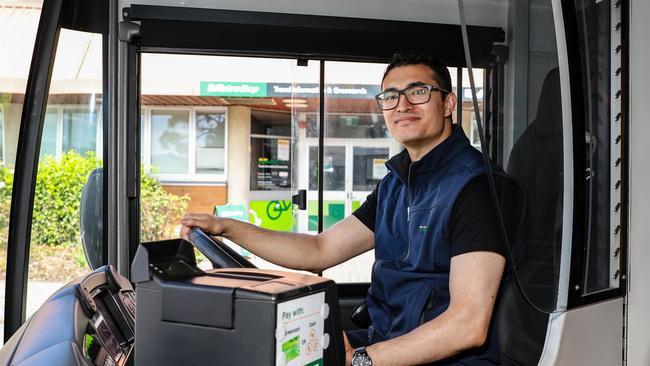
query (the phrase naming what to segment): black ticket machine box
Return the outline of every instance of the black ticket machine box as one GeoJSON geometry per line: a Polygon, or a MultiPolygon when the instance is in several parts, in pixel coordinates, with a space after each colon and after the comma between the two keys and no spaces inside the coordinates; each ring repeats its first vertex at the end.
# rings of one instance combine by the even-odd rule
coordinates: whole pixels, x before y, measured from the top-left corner
{"type": "Polygon", "coordinates": [[[248,268],[224,268],[202,271],[197,266],[192,244],[184,240],[178,239],[141,244],[132,267],[132,279],[136,284],[137,313],[136,324],[135,365],[280,365],[284,366],[343,365],[345,359],[336,286],[333,281],[320,277],[296,273],[248,268]]]}

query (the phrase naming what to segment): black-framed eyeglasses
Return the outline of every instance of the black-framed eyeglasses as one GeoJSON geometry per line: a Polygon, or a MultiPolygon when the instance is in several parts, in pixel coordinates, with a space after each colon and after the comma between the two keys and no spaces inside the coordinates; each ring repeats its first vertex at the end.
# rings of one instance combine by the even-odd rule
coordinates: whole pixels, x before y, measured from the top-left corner
{"type": "Polygon", "coordinates": [[[375,97],[379,107],[382,110],[390,110],[396,108],[399,102],[400,95],[403,94],[409,103],[415,105],[427,103],[430,100],[432,91],[438,91],[446,93],[450,93],[447,90],[427,84],[416,84],[408,87],[402,90],[388,90],[378,94],[375,97]]]}

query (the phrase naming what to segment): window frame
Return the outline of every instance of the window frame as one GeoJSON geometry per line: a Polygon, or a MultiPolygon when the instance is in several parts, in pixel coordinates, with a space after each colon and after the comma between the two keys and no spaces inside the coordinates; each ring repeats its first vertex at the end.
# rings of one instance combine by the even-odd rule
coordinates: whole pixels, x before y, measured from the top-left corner
{"type": "Polygon", "coordinates": [[[228,175],[228,151],[229,145],[228,140],[229,126],[229,120],[228,107],[222,106],[190,106],[186,105],[170,106],[142,105],[141,109],[144,132],[142,138],[143,164],[146,172],[151,173],[151,147],[151,121],[152,111],[186,111],[189,113],[188,126],[188,173],[184,174],[155,174],[161,183],[168,184],[183,184],[196,185],[197,183],[204,184],[226,184],[228,175]],[[196,117],[197,113],[223,113],[225,117],[224,140],[224,170],[223,174],[204,174],[196,173],[196,117]]]}
{"type": "MultiPolygon", "coordinates": [[[[620,280],[617,287],[611,287],[587,293],[583,292],[586,277],[587,249],[586,230],[589,213],[582,205],[585,196],[586,184],[577,178],[573,185],[574,193],[573,202],[573,227],[570,266],[566,304],[568,310],[623,296],[628,290],[627,277],[628,267],[627,267],[629,204],[629,131],[627,118],[629,109],[629,61],[628,57],[629,27],[629,6],[623,0],[620,10],[621,14],[620,23],[621,48],[620,53],[621,61],[620,70],[621,86],[620,90],[621,116],[621,157],[620,219],[619,262],[618,272],[620,280]]],[[[587,103],[582,94],[583,83],[582,68],[582,57],[579,46],[580,38],[580,30],[577,23],[577,14],[574,1],[562,1],[562,17],[565,27],[568,58],[568,66],[570,74],[570,91],[573,131],[584,131],[586,118],[583,107],[587,103]]],[[[573,133],[573,149],[574,177],[583,177],[586,170],[585,148],[586,144],[584,134],[573,133]]],[[[610,237],[610,249],[613,244],[610,237]]]]}

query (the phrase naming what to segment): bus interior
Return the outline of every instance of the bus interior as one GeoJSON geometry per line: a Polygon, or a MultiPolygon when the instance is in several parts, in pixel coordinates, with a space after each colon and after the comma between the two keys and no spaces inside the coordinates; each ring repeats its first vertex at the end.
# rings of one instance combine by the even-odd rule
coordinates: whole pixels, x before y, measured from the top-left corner
{"type": "MultiPolygon", "coordinates": [[[[429,54],[449,68],[458,104],[453,117],[488,164],[498,166],[521,185],[525,207],[515,235],[503,234],[513,278],[502,291],[493,321],[498,322],[501,357],[503,365],[647,365],[647,313],[650,294],[643,286],[647,253],[642,249],[647,227],[642,220],[650,195],[642,186],[650,171],[635,161],[645,161],[644,134],[640,104],[632,108],[630,95],[648,95],[642,80],[650,52],[641,38],[650,31],[641,14],[650,14],[650,6],[641,0],[461,0],[427,1],[399,0],[320,1],[86,0],[0,0],[0,54],[13,55],[0,60],[0,127],[2,131],[2,182],[0,186],[4,264],[4,345],[0,352],[1,365],[103,365],[196,364],[343,365],[341,330],[357,328],[351,317],[368,292],[373,251],[317,274],[281,268],[228,241],[215,241],[196,230],[187,242],[177,237],[181,214],[191,210],[240,219],[268,229],[315,234],[324,231],[358,208],[386,172],[385,161],[403,149],[389,134],[373,97],[381,91],[381,75],[395,51],[416,51],[429,54]],[[56,248],[62,227],[69,228],[63,247],[75,248],[84,268],[50,286],[35,248],[56,248]],[[46,194],[76,171],[81,173],[70,210],[46,194]],[[293,336],[286,321],[304,310],[315,334],[293,336]],[[56,164],[68,164],[68,177],[47,173],[56,164]]],[[[492,186],[496,206],[503,195],[492,186]]]]}

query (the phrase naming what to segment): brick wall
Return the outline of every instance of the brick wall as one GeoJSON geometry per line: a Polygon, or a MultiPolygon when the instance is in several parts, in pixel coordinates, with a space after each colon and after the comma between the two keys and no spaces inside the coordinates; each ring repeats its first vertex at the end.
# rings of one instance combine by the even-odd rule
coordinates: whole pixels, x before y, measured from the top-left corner
{"type": "Polygon", "coordinates": [[[217,205],[224,205],[227,201],[227,188],[225,185],[213,186],[194,186],[172,185],[163,185],[163,189],[169,193],[181,196],[185,194],[189,195],[191,198],[188,209],[189,212],[206,213],[214,213],[214,207],[217,205]]]}

